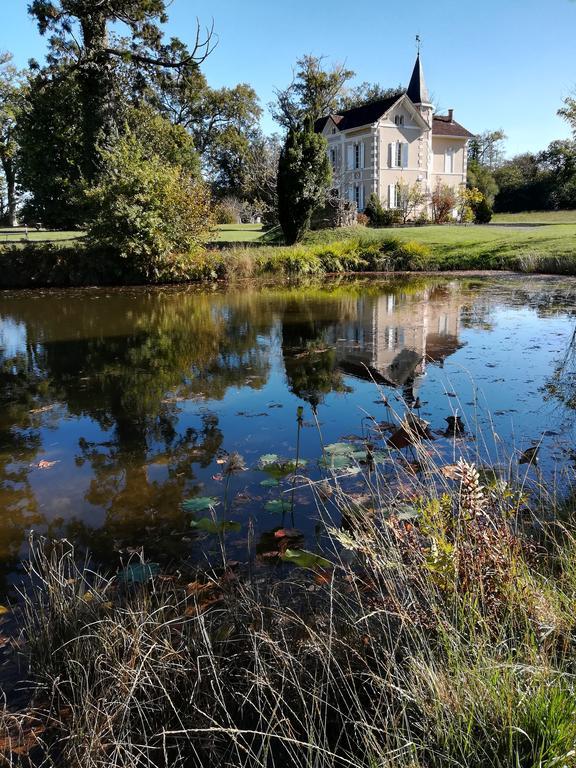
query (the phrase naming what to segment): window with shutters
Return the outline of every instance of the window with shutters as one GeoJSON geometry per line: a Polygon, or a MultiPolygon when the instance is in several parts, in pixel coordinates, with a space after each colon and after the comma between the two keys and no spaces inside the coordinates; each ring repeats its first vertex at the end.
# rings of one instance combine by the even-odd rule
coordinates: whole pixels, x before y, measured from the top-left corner
{"type": "Polygon", "coordinates": [[[360,169],[361,167],[361,147],[360,143],[356,143],[354,146],[354,168],[356,169],[360,169]]]}
{"type": "Polygon", "coordinates": [[[447,147],[445,155],[445,172],[450,174],[454,172],[454,151],[452,147],[447,147]]]}
{"type": "Polygon", "coordinates": [[[364,189],[363,185],[356,184],[354,187],[354,199],[356,203],[358,211],[362,211],[364,208],[364,189]]]}
{"type": "Polygon", "coordinates": [[[332,167],[332,168],[335,172],[336,169],[337,159],[337,153],[335,148],[331,148],[333,149],[330,149],[330,160],[332,167]]]}
{"type": "Polygon", "coordinates": [[[399,141],[396,145],[396,161],[395,163],[397,167],[402,167],[403,163],[403,143],[399,141]]]}

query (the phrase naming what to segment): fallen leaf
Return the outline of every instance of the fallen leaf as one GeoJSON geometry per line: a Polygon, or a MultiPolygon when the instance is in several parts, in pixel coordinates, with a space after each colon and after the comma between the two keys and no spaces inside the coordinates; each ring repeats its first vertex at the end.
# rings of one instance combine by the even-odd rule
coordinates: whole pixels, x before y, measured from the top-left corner
{"type": "Polygon", "coordinates": [[[59,460],[50,461],[44,460],[40,460],[42,461],[38,462],[37,467],[42,470],[46,470],[51,468],[57,464],[58,463],[60,463],[59,460]]]}

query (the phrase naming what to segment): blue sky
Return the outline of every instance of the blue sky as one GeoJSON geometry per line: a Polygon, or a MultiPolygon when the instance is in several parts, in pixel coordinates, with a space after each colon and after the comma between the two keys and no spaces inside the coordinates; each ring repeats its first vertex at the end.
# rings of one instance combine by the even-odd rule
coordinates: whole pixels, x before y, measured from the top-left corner
{"type": "MultiPolygon", "coordinates": [[[[288,84],[296,57],[308,52],[326,56],[329,60],[343,61],[357,73],[357,80],[377,81],[389,86],[408,82],[415,56],[414,36],[418,33],[423,37],[422,55],[427,83],[436,103],[443,109],[455,108],[455,118],[473,132],[502,127],[508,136],[507,154],[543,149],[552,139],[568,137],[569,129],[555,114],[564,97],[576,87],[576,0],[482,0],[424,0],[353,3],[342,0],[243,0],[173,0],[167,33],[192,42],[196,17],[208,25],[213,20],[220,44],[203,67],[211,85],[218,86],[246,82],[254,86],[265,108],[273,97],[274,89],[288,84]]],[[[25,65],[30,56],[41,59],[45,46],[27,12],[27,0],[1,0],[0,50],[12,50],[19,65],[25,65]]],[[[263,128],[270,133],[276,127],[267,113],[263,119],[263,128]]]]}

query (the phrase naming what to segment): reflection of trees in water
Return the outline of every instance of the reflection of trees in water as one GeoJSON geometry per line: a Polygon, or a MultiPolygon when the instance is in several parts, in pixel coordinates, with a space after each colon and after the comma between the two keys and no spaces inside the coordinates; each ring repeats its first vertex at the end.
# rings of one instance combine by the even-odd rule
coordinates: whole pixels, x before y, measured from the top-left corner
{"type": "Polygon", "coordinates": [[[205,467],[213,461],[223,442],[223,435],[218,426],[218,418],[211,414],[203,414],[200,428],[189,428],[180,436],[169,425],[157,424],[161,431],[166,428],[160,447],[150,447],[148,461],[136,444],[131,451],[126,445],[117,443],[92,443],[82,440],[76,461],[79,466],[89,462],[93,474],[85,500],[105,511],[105,521],[96,531],[84,523],[75,520],[65,528],[67,536],[91,549],[101,563],[114,559],[114,550],[125,547],[145,545],[147,553],[153,557],[163,559],[184,557],[189,547],[182,537],[189,534],[189,517],[181,509],[182,498],[196,495],[200,490],[194,471],[195,465],[205,467]]]}
{"type": "MultiPolygon", "coordinates": [[[[13,424],[23,424],[38,387],[43,384],[47,402],[62,401],[70,415],[95,421],[108,435],[105,442],[94,443],[82,437],[77,464],[89,464],[93,474],[85,500],[105,511],[105,523],[98,532],[77,521],[68,524],[66,534],[87,542],[102,557],[110,556],[112,539],[126,545],[152,544],[173,530],[183,531],[182,497],[197,493],[193,465],[208,466],[223,442],[215,416],[204,415],[198,428],[179,429],[180,401],[195,397],[215,399],[223,397],[228,387],[244,385],[257,388],[265,382],[269,366],[267,356],[257,338],[262,322],[252,316],[250,304],[221,305],[208,295],[148,293],[125,296],[120,292],[102,303],[82,294],[60,295],[58,305],[38,313],[40,302],[16,303],[11,316],[26,325],[29,355],[12,378],[19,383],[26,402],[23,412],[14,414],[13,424]]],[[[37,503],[31,488],[20,506],[29,516],[37,503]]],[[[12,549],[17,553],[26,526],[22,517],[14,526],[22,534],[12,549]]],[[[18,401],[17,392],[2,388],[11,404],[18,401]]]]}
{"type": "Polygon", "coordinates": [[[6,357],[0,348],[0,508],[2,512],[0,519],[0,590],[4,591],[6,575],[17,566],[26,530],[43,522],[30,481],[31,465],[37,462],[38,454],[42,446],[39,432],[40,418],[35,411],[43,405],[49,387],[47,380],[37,369],[33,350],[29,349],[13,357],[6,357]]]}
{"type": "Polygon", "coordinates": [[[563,358],[558,364],[546,385],[547,396],[557,399],[561,403],[568,409],[572,410],[576,410],[576,329],[574,329],[563,358]]]}
{"type": "MultiPolygon", "coordinates": [[[[334,347],[328,347],[324,335],[326,330],[334,325],[340,317],[334,315],[329,319],[318,317],[315,305],[305,301],[294,301],[287,302],[282,314],[282,350],[286,375],[289,387],[292,392],[315,408],[323,401],[324,397],[332,392],[346,392],[351,390],[344,384],[343,376],[337,368],[336,351],[334,347]]],[[[335,306],[331,306],[332,314],[335,306]]]]}

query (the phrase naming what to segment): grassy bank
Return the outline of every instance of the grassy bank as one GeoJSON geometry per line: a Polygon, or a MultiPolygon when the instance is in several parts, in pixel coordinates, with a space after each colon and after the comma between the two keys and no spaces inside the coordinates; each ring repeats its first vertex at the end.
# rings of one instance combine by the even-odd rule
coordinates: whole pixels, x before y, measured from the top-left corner
{"type": "Polygon", "coordinates": [[[538,490],[483,471],[484,487],[474,466],[462,461],[439,470],[412,435],[423,473],[391,491],[374,470],[364,472],[365,491],[350,493],[336,477],[328,477],[316,494],[317,511],[326,528],[317,549],[299,569],[270,569],[290,557],[293,532],[277,526],[278,557],[259,564],[248,539],[248,566],[228,563],[224,555],[203,573],[160,575],[133,561],[131,574],[108,578],[76,564],[70,545],[35,542],[31,562],[35,587],[26,598],[23,647],[34,684],[34,707],[25,713],[4,714],[2,741],[5,755],[13,748],[30,752],[37,763],[63,766],[193,766],[312,768],[551,768],[576,764],[576,541],[571,526],[572,504],[559,505],[538,490]]]}
{"type": "MultiPolygon", "coordinates": [[[[203,251],[188,257],[185,269],[174,276],[174,282],[222,280],[276,275],[280,277],[322,275],[330,273],[389,271],[424,271],[469,269],[490,270],[508,270],[576,275],[576,223],[559,225],[526,228],[502,227],[431,226],[418,228],[372,229],[361,227],[310,232],[304,243],[291,247],[264,244],[254,248],[236,247],[203,251]]],[[[126,264],[105,253],[92,253],[80,243],[29,243],[24,245],[0,247],[0,287],[56,286],[135,283],[146,282],[136,274],[127,275],[126,264]]]]}

